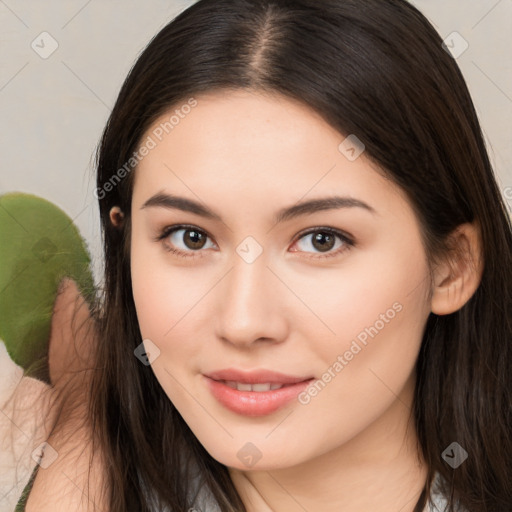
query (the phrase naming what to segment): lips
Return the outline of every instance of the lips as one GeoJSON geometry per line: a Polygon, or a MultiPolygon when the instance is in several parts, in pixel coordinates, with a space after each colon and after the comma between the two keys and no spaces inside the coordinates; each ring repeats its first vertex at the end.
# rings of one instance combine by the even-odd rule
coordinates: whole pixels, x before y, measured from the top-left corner
{"type": "Polygon", "coordinates": [[[213,395],[223,406],[236,413],[247,416],[260,416],[270,414],[292,401],[311,381],[313,377],[296,376],[288,375],[269,370],[244,371],[236,369],[226,369],[208,373],[203,376],[210,391],[213,395]]]}

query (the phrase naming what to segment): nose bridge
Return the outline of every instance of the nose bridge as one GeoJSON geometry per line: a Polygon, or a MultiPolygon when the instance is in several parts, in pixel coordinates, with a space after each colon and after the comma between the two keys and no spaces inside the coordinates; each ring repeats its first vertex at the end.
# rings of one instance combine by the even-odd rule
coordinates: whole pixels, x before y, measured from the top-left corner
{"type": "Polygon", "coordinates": [[[255,341],[261,339],[276,341],[283,339],[286,323],[283,310],[280,305],[279,292],[275,276],[267,267],[268,262],[264,254],[261,254],[252,261],[241,256],[234,254],[234,266],[223,281],[219,297],[220,303],[217,322],[217,335],[232,344],[249,345],[255,341]]]}

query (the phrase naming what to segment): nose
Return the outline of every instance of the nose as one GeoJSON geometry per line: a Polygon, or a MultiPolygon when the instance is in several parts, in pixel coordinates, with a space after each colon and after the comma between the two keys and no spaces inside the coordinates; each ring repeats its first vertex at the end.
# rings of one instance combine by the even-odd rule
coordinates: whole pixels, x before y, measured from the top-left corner
{"type": "Polygon", "coordinates": [[[291,294],[267,266],[267,260],[261,255],[255,262],[248,263],[240,259],[234,261],[234,265],[217,287],[218,299],[218,313],[216,317],[216,336],[225,342],[241,348],[246,348],[265,343],[270,344],[283,342],[288,335],[288,328],[291,320],[287,314],[285,293],[291,294]]]}

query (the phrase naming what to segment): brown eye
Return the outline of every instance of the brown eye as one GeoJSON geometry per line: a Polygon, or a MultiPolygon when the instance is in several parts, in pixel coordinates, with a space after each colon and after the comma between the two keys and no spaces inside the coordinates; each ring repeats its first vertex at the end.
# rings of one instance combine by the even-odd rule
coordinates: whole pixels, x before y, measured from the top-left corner
{"type": "MultiPolygon", "coordinates": [[[[211,246],[207,246],[207,241],[212,238],[205,232],[191,225],[179,225],[165,227],[160,234],[155,238],[155,241],[160,241],[166,250],[179,256],[188,257],[201,257],[205,255],[202,249],[215,247],[215,244],[210,241],[211,246]]],[[[301,234],[295,244],[299,246],[299,250],[294,249],[292,252],[313,252],[312,258],[321,258],[337,256],[355,246],[355,242],[347,235],[340,231],[332,228],[315,228],[301,234]],[[309,237],[310,243],[304,243],[309,237]],[[314,251],[308,251],[308,246],[314,251]]]]}
{"type": "Polygon", "coordinates": [[[326,253],[318,255],[313,254],[313,256],[318,258],[335,256],[349,249],[354,246],[354,242],[347,236],[337,230],[333,230],[332,228],[317,228],[304,233],[300,236],[296,244],[301,252],[326,253]],[[314,250],[308,252],[308,248],[314,250]]]}
{"type": "Polygon", "coordinates": [[[191,249],[201,249],[205,244],[207,237],[203,233],[193,229],[186,229],[182,235],[182,239],[186,246],[191,249]]]}
{"type": "Polygon", "coordinates": [[[214,243],[207,247],[207,242],[210,237],[203,231],[198,229],[193,226],[187,226],[180,225],[176,226],[166,227],[157,238],[157,240],[162,242],[166,250],[184,256],[202,256],[202,252],[201,249],[205,248],[214,247],[214,243]]]}
{"type": "Polygon", "coordinates": [[[328,251],[334,247],[335,243],[335,237],[331,234],[323,232],[317,232],[312,239],[312,245],[317,249],[322,252],[328,251]]]}

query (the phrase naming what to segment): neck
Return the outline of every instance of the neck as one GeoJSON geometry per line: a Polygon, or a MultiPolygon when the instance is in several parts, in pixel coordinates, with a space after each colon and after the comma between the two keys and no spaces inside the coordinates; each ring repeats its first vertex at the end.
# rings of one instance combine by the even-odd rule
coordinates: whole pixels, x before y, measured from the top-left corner
{"type": "Polygon", "coordinates": [[[426,482],[427,467],[418,451],[416,431],[411,411],[414,381],[411,379],[387,411],[351,440],[335,449],[292,467],[264,470],[244,471],[230,468],[230,474],[248,512],[303,512],[309,510],[356,512],[371,510],[376,512],[394,510],[402,512],[413,512],[426,482]]]}

